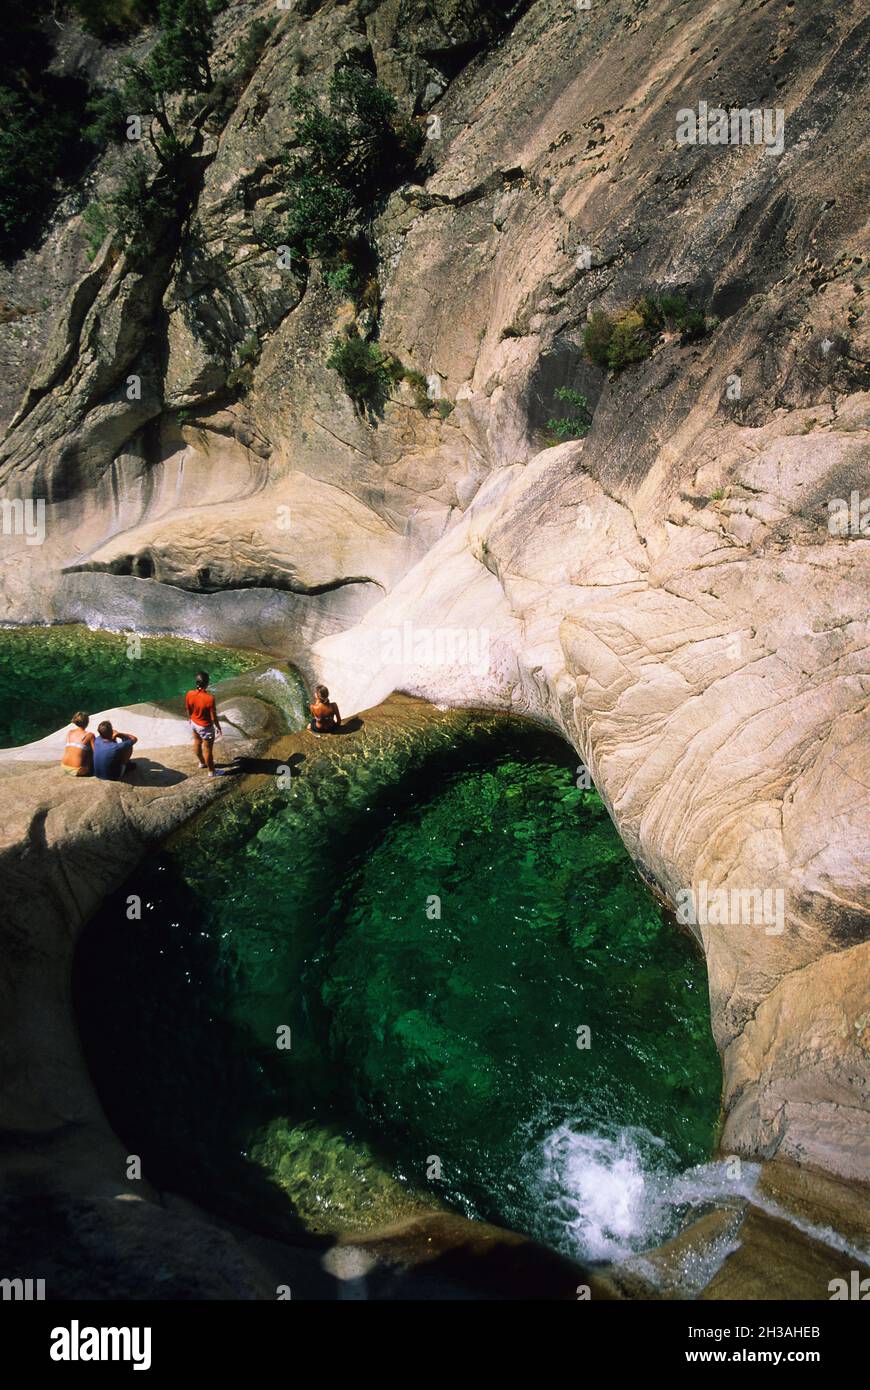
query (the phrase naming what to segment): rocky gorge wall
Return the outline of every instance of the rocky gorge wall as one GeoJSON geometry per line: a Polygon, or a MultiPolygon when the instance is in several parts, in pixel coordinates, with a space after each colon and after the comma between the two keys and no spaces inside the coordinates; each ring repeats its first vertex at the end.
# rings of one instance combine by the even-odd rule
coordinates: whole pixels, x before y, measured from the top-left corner
{"type": "MultiPolygon", "coordinates": [[[[284,656],[325,681],[348,714],[399,690],[440,702],[513,708],[561,730],[590,770],[636,863],[671,905],[688,889],[782,893],[782,920],[698,923],[708,962],[713,1025],[725,1068],[724,1151],[791,1158],[851,1178],[870,1178],[866,728],[869,536],[858,526],[833,534],[828,504],[868,488],[867,191],[855,162],[869,27],[861,5],[593,2],[588,10],[550,0],[510,8],[444,0],[306,4],[279,15],[255,70],[221,133],[203,139],[201,187],[173,258],[136,272],[110,245],[69,286],[55,318],[13,362],[22,397],[0,451],[2,497],[46,500],[44,544],[31,545],[4,522],[2,621],[85,621],[236,642],[284,656]],[[262,228],[282,211],[275,166],[294,128],[288,93],[297,80],[323,86],[340,54],[360,53],[429,135],[414,178],[400,183],[376,217],[378,305],[362,310],[329,293],[316,265],[303,280],[279,267],[262,228]],[[687,293],[718,323],[697,342],[667,333],[647,359],[609,375],[585,359],[579,346],[588,317],[670,289],[687,293]],[[424,410],[408,382],[395,385],[379,419],[357,411],[326,361],[334,337],[353,326],[435,384],[445,410],[424,410]],[[703,101],[783,110],[784,147],[677,145],[676,112],[703,101]],[[595,414],[587,438],[552,446],[546,429],[564,385],[581,390],[595,414]],[[243,392],[227,386],[252,339],[257,344],[243,392]],[[141,398],[126,398],[129,374],[141,377],[141,398]]],[[[273,7],[241,4],[219,16],[216,65],[229,61],[245,25],[273,7]]],[[[75,218],[54,229],[26,272],[76,237],[75,218]]]]}

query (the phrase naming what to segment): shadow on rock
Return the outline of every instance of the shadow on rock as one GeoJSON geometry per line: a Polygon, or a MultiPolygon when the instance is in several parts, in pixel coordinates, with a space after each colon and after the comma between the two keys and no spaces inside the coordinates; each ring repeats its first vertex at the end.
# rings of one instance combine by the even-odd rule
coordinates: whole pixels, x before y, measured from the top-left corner
{"type": "Polygon", "coordinates": [[[176,769],[170,768],[151,759],[139,757],[131,761],[124,782],[130,785],[161,787],[175,785],[188,779],[188,775],[176,769]]]}
{"type": "Polygon", "coordinates": [[[270,757],[261,758],[255,757],[238,757],[233,761],[232,770],[244,773],[254,773],[266,775],[277,775],[283,770],[290,768],[291,774],[295,774],[305,760],[305,756],[301,753],[294,753],[285,759],[270,757]]]}

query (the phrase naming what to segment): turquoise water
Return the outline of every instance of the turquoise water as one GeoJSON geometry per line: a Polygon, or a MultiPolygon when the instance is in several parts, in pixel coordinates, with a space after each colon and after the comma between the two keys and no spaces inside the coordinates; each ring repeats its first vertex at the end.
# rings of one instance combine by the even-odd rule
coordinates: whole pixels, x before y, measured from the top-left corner
{"type": "Polygon", "coordinates": [[[144,637],[132,645],[126,635],[92,630],[76,624],[67,626],[0,629],[0,747],[11,747],[39,739],[70,721],[71,714],[81,709],[89,713],[128,704],[180,698],[192,685],[195,672],[205,666],[214,682],[245,671],[263,662],[261,655],[169,637],[144,637]]]}
{"type": "Polygon", "coordinates": [[[705,971],[696,949],[663,916],[638,877],[597,795],[574,786],[574,759],[554,737],[492,720],[467,733],[451,729],[423,751],[389,750],[302,768],[291,788],[224,805],[126,883],[91,927],[79,953],[75,989],[86,1051],[109,1116],[155,1180],[250,1222],[254,1211],[270,1229],[288,1220],[322,1232],[376,1224],[434,1202],[529,1233],[574,1254],[598,1259],[668,1233],[673,1213],[658,1214],[658,1227],[620,1210],[640,1171],[674,1174],[711,1156],[718,1113],[721,1070],[710,1033],[705,971]],[[142,922],[125,921],[129,893],[143,897],[142,922]],[[280,1029],[289,1029],[290,1050],[276,1046],[280,1029]]]}

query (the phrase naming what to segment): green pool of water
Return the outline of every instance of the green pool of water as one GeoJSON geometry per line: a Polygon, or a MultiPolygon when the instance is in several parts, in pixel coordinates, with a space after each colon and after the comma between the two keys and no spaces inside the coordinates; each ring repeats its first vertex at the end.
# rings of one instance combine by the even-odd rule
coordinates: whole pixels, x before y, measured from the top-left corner
{"type": "Polygon", "coordinates": [[[575,786],[575,759],[558,740],[508,721],[483,721],[467,732],[450,728],[426,744],[326,766],[304,764],[290,785],[220,808],[130,880],[102,909],[79,951],[75,989],[86,1051],[110,1118],[155,1180],[248,1220],[256,1210],[268,1225],[287,1216],[321,1232],[376,1224],[433,1202],[530,1233],[575,1254],[599,1259],[666,1234],[672,1212],[650,1214],[649,1173],[673,1174],[710,1157],[718,1111],[721,1071],[710,1033],[704,962],[647,895],[597,795],[575,786]],[[126,920],[129,894],[142,898],[142,921],[126,920]]]}
{"type": "Polygon", "coordinates": [[[256,654],[169,637],[143,637],[131,643],[129,636],[73,626],[0,629],[0,747],[11,747],[39,739],[66,723],[77,709],[91,712],[136,703],[179,698],[192,687],[195,672],[205,666],[214,682],[261,665],[263,658],[256,654]]]}

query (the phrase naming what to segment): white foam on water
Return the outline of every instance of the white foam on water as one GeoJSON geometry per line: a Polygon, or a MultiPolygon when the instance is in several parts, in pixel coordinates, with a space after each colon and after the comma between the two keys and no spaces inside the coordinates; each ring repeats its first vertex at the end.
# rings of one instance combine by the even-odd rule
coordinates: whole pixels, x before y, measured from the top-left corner
{"type": "MultiPolygon", "coordinates": [[[[761,1164],[730,1158],[708,1162],[682,1171],[666,1142],[642,1127],[600,1127],[589,1133],[568,1121],[552,1131],[529,1157],[530,1183],[540,1217],[537,1235],[583,1262],[628,1264],[657,1283],[662,1273],[642,1255],[672,1238],[696,1216],[713,1208],[733,1207],[736,1223],[747,1201],[830,1247],[866,1260],[868,1254],[831,1229],[805,1221],[757,1191],[761,1164]]],[[[736,1226],[712,1242],[707,1251],[688,1254],[684,1274],[687,1287],[701,1288],[739,1243],[736,1226]]]]}
{"type": "Polygon", "coordinates": [[[539,1203],[547,1237],[579,1258],[592,1262],[622,1261],[641,1250],[656,1245],[673,1233],[676,1217],[672,1192],[676,1163],[665,1141],[640,1127],[603,1127],[595,1132],[579,1132],[567,1122],[548,1134],[535,1157],[539,1203]]]}

